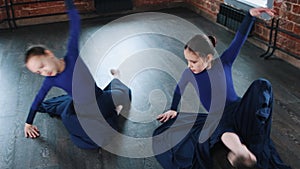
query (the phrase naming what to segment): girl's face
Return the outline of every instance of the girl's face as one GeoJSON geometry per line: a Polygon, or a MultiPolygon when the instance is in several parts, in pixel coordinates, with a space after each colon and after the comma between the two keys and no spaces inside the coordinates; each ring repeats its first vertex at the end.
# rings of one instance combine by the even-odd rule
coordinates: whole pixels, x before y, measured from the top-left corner
{"type": "Polygon", "coordinates": [[[33,56],[27,61],[26,66],[31,72],[42,75],[43,76],[56,76],[60,71],[59,63],[59,59],[54,56],[52,52],[48,51],[47,51],[45,55],[35,56],[33,56]]]}
{"type": "Polygon", "coordinates": [[[187,49],[184,50],[184,54],[186,61],[187,59],[188,65],[188,66],[193,73],[196,74],[200,73],[201,72],[206,69],[209,69],[211,64],[211,60],[209,56],[208,54],[208,56],[204,58],[205,57],[200,57],[199,55],[192,51],[187,48],[187,49]]]}

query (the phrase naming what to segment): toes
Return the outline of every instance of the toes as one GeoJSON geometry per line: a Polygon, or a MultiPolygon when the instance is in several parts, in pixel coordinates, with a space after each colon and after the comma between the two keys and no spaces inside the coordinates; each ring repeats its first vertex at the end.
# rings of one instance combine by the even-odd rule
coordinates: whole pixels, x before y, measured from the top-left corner
{"type": "Polygon", "coordinates": [[[116,109],[115,109],[118,115],[119,115],[123,108],[123,106],[121,105],[116,106],[116,109]]]}
{"type": "Polygon", "coordinates": [[[227,158],[230,163],[234,168],[235,166],[235,161],[236,161],[234,153],[230,152],[227,154],[227,158]]]}
{"type": "Polygon", "coordinates": [[[238,154],[232,153],[234,152],[229,152],[227,156],[227,158],[230,163],[233,167],[244,166],[249,167],[253,167],[257,162],[257,160],[254,154],[252,154],[247,148],[246,150],[248,151],[240,152],[238,154]]]}
{"type": "Polygon", "coordinates": [[[111,69],[110,72],[113,76],[118,77],[120,75],[120,71],[117,69],[111,69]]]}

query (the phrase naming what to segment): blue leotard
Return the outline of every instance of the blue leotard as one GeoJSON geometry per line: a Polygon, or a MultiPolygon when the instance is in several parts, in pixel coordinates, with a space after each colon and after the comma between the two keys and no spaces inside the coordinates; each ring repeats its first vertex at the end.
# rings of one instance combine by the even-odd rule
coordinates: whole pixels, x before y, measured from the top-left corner
{"type": "MultiPolygon", "coordinates": [[[[233,63],[237,56],[248,35],[255,20],[255,17],[253,17],[248,13],[242,23],[231,44],[227,50],[223,52],[219,59],[220,59],[223,66],[224,71],[226,80],[226,105],[236,101],[240,97],[236,93],[234,87],[232,77],[232,67],[233,63]]],[[[205,70],[195,75],[188,67],[183,73],[180,80],[177,85],[174,93],[172,102],[171,109],[176,111],[181,98],[181,94],[185,91],[184,90],[188,83],[191,83],[197,90],[198,88],[199,96],[201,102],[207,111],[211,110],[210,109],[211,101],[211,85],[208,70],[205,70]]],[[[224,87],[221,83],[220,89],[224,87]]]]}
{"type": "Polygon", "coordinates": [[[257,158],[257,163],[255,168],[266,168],[289,169],[291,168],[283,163],[270,137],[273,97],[271,84],[266,79],[258,79],[252,83],[241,99],[235,92],[232,77],[232,65],[238,54],[250,31],[255,19],[248,13],[244,19],[230,46],[215,62],[211,69],[202,71],[201,73],[195,74],[188,68],[183,73],[180,80],[177,85],[174,94],[171,109],[176,111],[183,92],[187,84],[191,83],[198,93],[200,101],[204,107],[209,113],[198,113],[196,118],[195,113],[179,113],[176,117],[165,122],[154,131],[154,138],[153,149],[155,153],[159,153],[162,146],[169,146],[169,143],[182,134],[186,127],[190,127],[189,132],[183,136],[180,142],[161,154],[156,155],[156,158],[165,169],[172,168],[176,169],[189,168],[196,168],[205,169],[212,168],[213,164],[211,150],[216,147],[215,145],[220,142],[220,138],[224,132],[234,132],[239,136],[242,143],[246,145],[249,149],[257,158]],[[217,127],[207,141],[199,143],[200,134],[208,116],[211,114],[210,110],[219,106],[211,104],[217,99],[213,96],[212,85],[216,89],[221,89],[226,88],[225,105],[222,117],[217,127]],[[226,77],[217,84],[210,80],[216,78],[213,76],[220,77],[226,77]],[[215,65],[220,62],[222,65],[221,70],[215,65]]]}
{"type": "Polygon", "coordinates": [[[67,48],[67,52],[64,58],[65,63],[65,67],[64,71],[60,73],[53,77],[46,77],[44,80],[42,85],[31,106],[30,111],[27,118],[26,123],[31,124],[32,124],[38,108],[51,88],[53,87],[57,87],[62,89],[67,92],[68,95],[72,96],[72,83],[74,67],[79,54],[79,47],[80,23],[80,17],[77,10],[76,9],[73,4],[74,3],[70,3],[66,2],[66,3],[68,10],[68,16],[70,20],[69,33],[70,31],[69,38],[67,48]]]}
{"type": "Polygon", "coordinates": [[[37,111],[44,113],[48,113],[51,116],[56,116],[60,117],[65,127],[69,133],[72,141],[77,147],[87,149],[94,149],[109,143],[113,133],[110,129],[118,130],[118,115],[115,109],[117,105],[123,105],[125,108],[130,106],[131,96],[131,90],[118,79],[113,79],[102,91],[96,84],[89,70],[84,62],[79,56],[79,49],[78,45],[80,30],[80,20],[79,15],[74,5],[72,0],[65,0],[68,10],[68,14],[70,21],[70,34],[68,43],[66,56],[64,58],[66,66],[63,72],[60,73],[54,77],[46,77],[31,107],[26,123],[31,124],[32,123],[37,111]],[[77,113],[75,110],[75,104],[80,107],[84,105],[92,105],[96,100],[98,107],[97,109],[92,109],[95,107],[89,106],[79,110],[85,115],[80,119],[88,120],[90,124],[95,124],[94,128],[98,126],[96,135],[97,145],[89,135],[92,131],[86,128],[87,126],[81,126],[77,113]],[[44,99],[48,92],[53,87],[58,87],[66,91],[67,95],[52,98],[44,101],[44,99]],[[100,111],[104,119],[96,117],[102,117],[97,113],[100,111]],[[98,124],[103,124],[106,123],[110,125],[102,125],[99,128],[98,124]],[[91,118],[86,118],[87,113],[91,118]]]}

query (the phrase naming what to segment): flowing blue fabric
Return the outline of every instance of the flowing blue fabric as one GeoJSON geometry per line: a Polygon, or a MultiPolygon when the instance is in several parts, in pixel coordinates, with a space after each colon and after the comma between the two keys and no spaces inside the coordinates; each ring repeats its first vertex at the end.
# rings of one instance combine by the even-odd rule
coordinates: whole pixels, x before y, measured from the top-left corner
{"type": "MultiPolygon", "coordinates": [[[[75,111],[72,98],[68,95],[61,95],[63,96],[54,97],[44,101],[39,107],[38,112],[48,113],[51,116],[60,117],[65,127],[69,133],[71,139],[74,144],[80,148],[87,149],[92,149],[100,147],[86,134],[79,121],[75,111]]],[[[115,105],[123,105],[124,108],[130,106],[131,96],[131,90],[127,86],[117,79],[113,79],[111,82],[103,91],[95,85],[95,90],[98,106],[103,116],[108,124],[115,130],[119,130],[118,121],[118,116],[115,110],[115,105]]],[[[104,138],[102,139],[109,140],[108,138],[104,138]]],[[[108,137],[106,135],[102,137],[108,137]]]]}
{"type": "Polygon", "coordinates": [[[221,120],[212,136],[205,143],[199,143],[198,139],[207,116],[207,114],[181,113],[175,118],[168,121],[157,128],[154,132],[154,136],[161,135],[161,137],[154,137],[153,147],[154,153],[157,153],[169,143],[176,139],[179,133],[185,130],[188,125],[191,129],[181,141],[166,151],[157,155],[156,158],[163,168],[168,169],[189,169],[193,168],[202,169],[208,169],[213,168],[213,161],[211,151],[217,144],[221,142],[220,138],[224,132],[230,131],[237,133],[241,140],[257,158],[257,165],[254,167],[261,169],[289,169],[291,168],[283,163],[270,137],[272,117],[273,96],[271,84],[266,79],[258,79],[252,83],[242,98],[237,101],[236,102],[226,106],[221,120]]]}

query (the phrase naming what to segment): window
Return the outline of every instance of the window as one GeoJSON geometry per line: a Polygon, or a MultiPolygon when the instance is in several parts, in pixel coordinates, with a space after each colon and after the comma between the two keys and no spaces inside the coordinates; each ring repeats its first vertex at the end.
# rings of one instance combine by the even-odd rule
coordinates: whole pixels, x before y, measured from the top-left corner
{"type": "Polygon", "coordinates": [[[267,7],[267,4],[268,0],[250,0],[252,1],[248,0],[237,0],[237,1],[250,5],[248,6],[257,7],[267,7]]]}
{"type": "Polygon", "coordinates": [[[249,8],[256,7],[265,7],[272,8],[273,6],[273,0],[225,0],[225,3],[230,4],[236,7],[241,9],[248,10],[249,8]]]}
{"type": "MultiPolygon", "coordinates": [[[[256,7],[265,7],[272,8],[273,6],[273,1],[275,0],[225,0],[225,3],[232,5],[237,8],[239,9],[248,10],[251,8],[256,7]]],[[[263,14],[261,17],[264,19],[270,19],[270,18],[267,14],[263,14]]]]}

